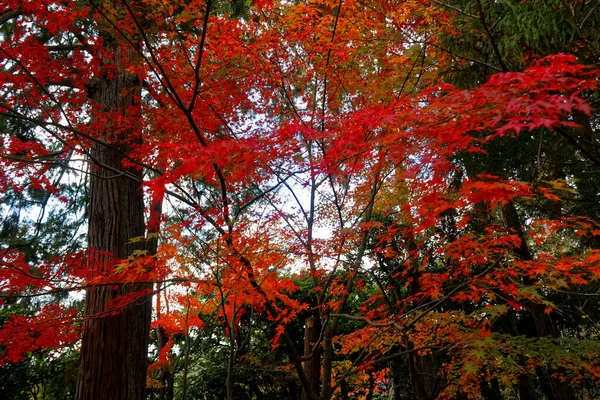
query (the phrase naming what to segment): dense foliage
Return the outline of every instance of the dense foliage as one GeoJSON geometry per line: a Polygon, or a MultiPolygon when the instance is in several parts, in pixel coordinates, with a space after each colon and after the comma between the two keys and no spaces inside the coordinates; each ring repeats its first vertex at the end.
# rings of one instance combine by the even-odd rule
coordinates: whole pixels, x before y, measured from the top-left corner
{"type": "Polygon", "coordinates": [[[126,0],[5,0],[0,6],[0,390],[7,399],[125,398],[130,399],[434,399],[586,399],[600,396],[600,164],[598,66],[600,43],[600,8],[596,2],[576,0],[366,0],[362,1],[126,0]],[[103,365],[118,365],[120,356],[136,365],[130,377],[103,365]],[[109,381],[114,394],[97,389],[109,381]],[[129,344],[126,356],[113,345],[129,344]]]}

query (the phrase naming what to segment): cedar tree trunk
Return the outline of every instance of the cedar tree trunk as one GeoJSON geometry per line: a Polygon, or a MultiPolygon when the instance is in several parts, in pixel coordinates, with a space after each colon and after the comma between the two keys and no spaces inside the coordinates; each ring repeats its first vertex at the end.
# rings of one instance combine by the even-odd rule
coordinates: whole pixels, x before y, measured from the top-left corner
{"type": "MultiPolygon", "coordinates": [[[[140,140],[139,131],[135,126],[125,127],[118,120],[127,121],[127,116],[135,112],[139,102],[141,86],[138,78],[124,71],[124,66],[129,65],[130,55],[115,49],[115,60],[109,60],[115,67],[116,72],[109,78],[95,78],[88,87],[90,99],[105,112],[115,115],[98,133],[99,139],[109,145],[94,144],[92,166],[89,212],[88,240],[90,249],[104,252],[113,256],[100,255],[90,261],[90,266],[97,275],[115,268],[115,264],[131,255],[134,250],[143,248],[144,242],[131,243],[131,239],[144,236],[145,231],[143,194],[140,187],[141,171],[123,167],[124,155],[140,140]],[[126,172],[127,176],[114,171],[126,172]]],[[[81,351],[81,362],[76,396],[76,400],[142,400],[144,396],[147,367],[147,352],[151,315],[151,296],[147,294],[115,309],[107,304],[117,297],[151,289],[146,285],[127,284],[115,286],[100,286],[87,289],[85,311],[86,319],[81,351]]]]}

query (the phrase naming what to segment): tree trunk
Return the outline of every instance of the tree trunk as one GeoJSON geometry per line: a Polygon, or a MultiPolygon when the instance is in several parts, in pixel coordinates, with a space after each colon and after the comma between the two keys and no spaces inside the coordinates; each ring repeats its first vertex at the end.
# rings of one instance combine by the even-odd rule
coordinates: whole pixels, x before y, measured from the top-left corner
{"type": "MultiPolygon", "coordinates": [[[[515,253],[524,260],[533,260],[533,256],[528,246],[523,233],[523,228],[520,221],[517,210],[513,202],[509,202],[502,207],[503,218],[506,226],[514,230],[519,236],[521,240],[521,246],[515,249],[515,253]]],[[[555,330],[551,315],[546,313],[544,304],[532,303],[529,306],[535,324],[537,337],[559,337],[558,332],[555,330]]],[[[560,379],[554,376],[554,370],[550,370],[550,382],[553,398],[556,400],[571,400],[576,398],[575,394],[567,382],[560,379]]],[[[530,278],[524,277],[523,282],[527,285],[531,285],[534,283],[530,278]]]]}
{"type": "MultiPolygon", "coordinates": [[[[421,355],[416,352],[411,351],[408,356],[409,373],[410,385],[416,399],[422,400],[435,398],[439,392],[439,387],[440,379],[438,375],[438,370],[433,353],[429,353],[421,355]]],[[[407,350],[413,350],[414,347],[412,342],[407,342],[407,350]]]]}
{"type": "Polygon", "coordinates": [[[519,375],[518,380],[518,386],[519,396],[520,400],[535,400],[538,398],[530,373],[519,375]]]}
{"type": "Polygon", "coordinates": [[[227,369],[226,386],[227,400],[233,400],[233,392],[234,378],[233,376],[234,372],[235,354],[234,341],[233,336],[230,332],[230,336],[232,337],[231,342],[228,360],[227,369]]]}
{"type": "MultiPolygon", "coordinates": [[[[349,394],[349,390],[348,385],[346,380],[345,379],[341,381],[340,394],[341,400],[348,400],[350,399],[349,394]]],[[[368,400],[372,400],[370,399],[365,399],[368,400]]]]}
{"type": "MultiPolygon", "coordinates": [[[[409,352],[407,356],[408,364],[410,386],[415,398],[420,400],[436,398],[440,390],[440,384],[439,369],[434,356],[431,352],[426,354],[420,354],[414,351],[410,351],[414,349],[413,342],[407,338],[406,341],[406,348],[409,352]]],[[[421,274],[419,265],[418,266],[416,257],[413,262],[411,275],[412,281],[409,286],[412,296],[421,292],[419,278],[421,274]]],[[[411,252],[417,252],[417,246],[414,237],[410,233],[407,237],[408,241],[408,247],[411,252]]]]}
{"type": "Polygon", "coordinates": [[[481,390],[482,395],[485,400],[503,400],[504,398],[502,394],[498,379],[496,378],[491,378],[487,384],[484,384],[481,390]]]}
{"type": "Polygon", "coordinates": [[[397,358],[390,361],[390,369],[392,381],[391,395],[390,400],[401,400],[405,398],[404,393],[408,391],[409,385],[409,376],[407,364],[407,359],[402,358],[397,358]]]}
{"type": "MultiPolygon", "coordinates": [[[[151,313],[151,299],[147,294],[115,310],[111,310],[109,303],[118,297],[141,291],[148,291],[148,285],[125,284],[112,286],[100,286],[87,289],[85,311],[86,319],[81,351],[81,361],[76,400],[140,400],[144,398],[147,364],[147,352],[151,313]]],[[[123,166],[124,154],[130,150],[132,143],[139,142],[139,132],[130,127],[117,126],[107,122],[103,131],[98,133],[99,140],[110,145],[95,143],[92,149],[91,187],[90,192],[88,236],[89,249],[102,252],[90,260],[90,267],[95,275],[100,275],[112,270],[119,261],[131,255],[134,250],[146,247],[143,240],[133,244],[131,239],[144,236],[145,231],[143,193],[140,188],[141,172],[123,166]],[[114,171],[122,171],[128,176],[114,171]]],[[[130,56],[114,49],[114,60],[108,60],[116,67],[112,79],[96,77],[89,87],[89,97],[103,110],[126,118],[139,104],[141,87],[137,78],[124,70],[129,63],[130,56]]]]}
{"type": "MultiPolygon", "coordinates": [[[[318,318],[311,317],[305,319],[304,350],[304,357],[307,357],[312,354],[312,357],[308,360],[304,362],[304,370],[310,385],[311,392],[315,395],[318,395],[320,391],[321,367],[321,360],[319,346],[317,346],[313,354],[313,349],[319,339],[320,329],[318,321],[318,318]]],[[[310,398],[307,393],[303,390],[302,400],[309,400],[310,398]]]]}

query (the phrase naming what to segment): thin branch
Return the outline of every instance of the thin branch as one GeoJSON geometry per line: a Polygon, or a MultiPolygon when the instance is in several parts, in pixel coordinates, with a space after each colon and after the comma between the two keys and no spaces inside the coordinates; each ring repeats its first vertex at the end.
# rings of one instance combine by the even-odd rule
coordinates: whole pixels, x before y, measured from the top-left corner
{"type": "Polygon", "coordinates": [[[45,47],[48,51],[52,52],[67,51],[71,51],[80,50],[91,51],[93,48],[93,46],[82,44],[60,44],[56,45],[46,45],[45,47]]]}
{"type": "Polygon", "coordinates": [[[192,93],[192,97],[188,108],[186,109],[189,111],[193,110],[196,101],[198,96],[198,89],[201,82],[200,75],[200,70],[204,51],[206,35],[208,24],[212,0],[207,0],[206,9],[204,17],[201,37],[197,52],[198,52],[197,61],[195,67],[193,68],[195,81],[194,86],[192,93]]]}
{"type": "Polygon", "coordinates": [[[584,17],[579,25],[579,30],[582,30],[584,25],[587,20],[596,10],[600,5],[600,2],[597,2],[590,10],[586,16],[584,17]]]}
{"type": "Polygon", "coordinates": [[[479,12],[479,18],[482,24],[490,42],[492,46],[494,53],[503,72],[508,72],[509,70],[505,64],[493,35],[485,17],[481,0],[477,0],[477,4],[479,12]]]}
{"type": "MultiPolygon", "coordinates": [[[[449,299],[453,294],[465,287],[469,285],[469,281],[464,283],[457,286],[447,294],[437,301],[435,303],[420,314],[412,321],[405,326],[405,329],[408,329],[413,326],[430,312],[436,308],[445,301],[449,299]]],[[[499,264],[504,257],[500,256],[493,264],[491,264],[480,273],[473,278],[478,278],[483,276],[493,268],[499,264]]]]}
{"type": "Polygon", "coordinates": [[[10,20],[15,18],[21,15],[21,12],[19,8],[13,10],[9,10],[5,12],[0,15],[0,25],[4,24],[10,20]]]}
{"type": "Polygon", "coordinates": [[[366,323],[369,325],[376,327],[390,327],[392,326],[399,330],[403,330],[403,327],[402,327],[394,321],[384,322],[375,322],[365,317],[356,316],[348,314],[342,313],[332,313],[331,316],[334,317],[340,317],[351,320],[361,321],[366,323]]]}
{"type": "MultiPolygon", "coordinates": [[[[62,288],[53,289],[38,293],[22,294],[0,294],[0,298],[33,298],[55,294],[84,290],[97,287],[116,286],[123,287],[137,285],[145,285],[157,283],[199,283],[205,281],[201,279],[189,278],[172,278],[170,279],[158,280],[148,281],[150,280],[145,280],[129,282],[120,282],[116,281],[88,284],[84,284],[62,288]]],[[[41,280],[49,280],[41,277],[36,277],[25,273],[24,275],[41,280]]]]}
{"type": "Polygon", "coordinates": [[[567,139],[570,142],[579,150],[591,161],[595,164],[600,166],[600,158],[593,154],[588,148],[584,146],[573,136],[565,130],[559,127],[556,127],[555,130],[557,132],[567,139]]]}
{"type": "Polygon", "coordinates": [[[468,17],[476,19],[480,19],[479,18],[478,16],[467,12],[455,6],[442,2],[438,0],[432,0],[432,2],[446,8],[448,8],[458,12],[468,17]]]}
{"type": "Polygon", "coordinates": [[[125,6],[139,31],[143,41],[150,55],[151,59],[150,61],[147,57],[131,39],[118,27],[116,23],[105,14],[98,6],[94,4],[93,0],[90,0],[89,3],[121,36],[130,46],[146,63],[165,89],[167,93],[174,103],[179,105],[181,107],[185,107],[174,86],[171,82],[163,66],[159,61],[156,55],[149,39],[143,27],[131,9],[127,1],[122,1],[125,6]],[[155,67],[159,69],[157,73],[155,67]]]}
{"type": "Polygon", "coordinates": [[[498,72],[504,72],[503,69],[483,61],[479,60],[466,56],[455,53],[448,49],[434,43],[428,41],[428,45],[429,45],[442,51],[447,53],[452,56],[463,60],[482,65],[491,69],[498,72]]]}
{"type": "MultiPolygon", "coordinates": [[[[386,362],[400,357],[403,357],[409,354],[425,350],[446,350],[455,347],[456,345],[451,346],[423,346],[396,353],[373,360],[366,364],[368,366],[386,362]]],[[[340,385],[342,381],[351,376],[359,372],[361,370],[354,365],[350,369],[341,376],[334,387],[334,390],[340,385]]]]}

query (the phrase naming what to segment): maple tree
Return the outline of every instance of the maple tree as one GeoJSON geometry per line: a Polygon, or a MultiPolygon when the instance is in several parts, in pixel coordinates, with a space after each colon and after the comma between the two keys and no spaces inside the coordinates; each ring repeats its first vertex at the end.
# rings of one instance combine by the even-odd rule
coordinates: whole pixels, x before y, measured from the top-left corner
{"type": "Polygon", "coordinates": [[[492,29],[506,29],[505,14],[518,20],[537,2],[496,2],[485,11],[481,1],[253,1],[95,1],[10,0],[0,5],[0,116],[4,127],[0,177],[7,235],[0,253],[0,293],[7,316],[0,319],[0,369],[11,369],[31,353],[56,358],[68,347],[81,354],[76,398],[142,399],[146,392],[157,392],[160,398],[192,398],[198,375],[220,381],[223,398],[280,398],[265,378],[241,376],[238,368],[270,367],[289,398],[321,399],[377,396],[378,391],[418,398],[536,398],[537,389],[554,399],[578,398],[564,380],[582,383],[581,395],[594,396],[599,373],[596,311],[599,278],[598,213],[578,207],[577,199],[597,199],[596,183],[577,168],[552,170],[552,154],[541,147],[556,135],[572,145],[569,159],[597,166],[597,70],[593,65],[597,10],[568,1],[552,15],[571,17],[577,41],[571,46],[549,46],[544,30],[519,41],[492,29]],[[80,236],[82,194],[87,189],[87,245],[60,237],[60,222],[73,237],[80,236]],[[223,368],[217,378],[191,371],[207,359],[223,368]],[[68,294],[84,292],[86,306],[82,311],[68,294]],[[525,164],[512,154],[521,145],[531,157],[525,164]],[[40,214],[28,229],[21,211],[40,214]],[[589,303],[569,304],[565,295],[591,298],[589,303]],[[149,340],[154,363],[147,366],[149,340]]]}

